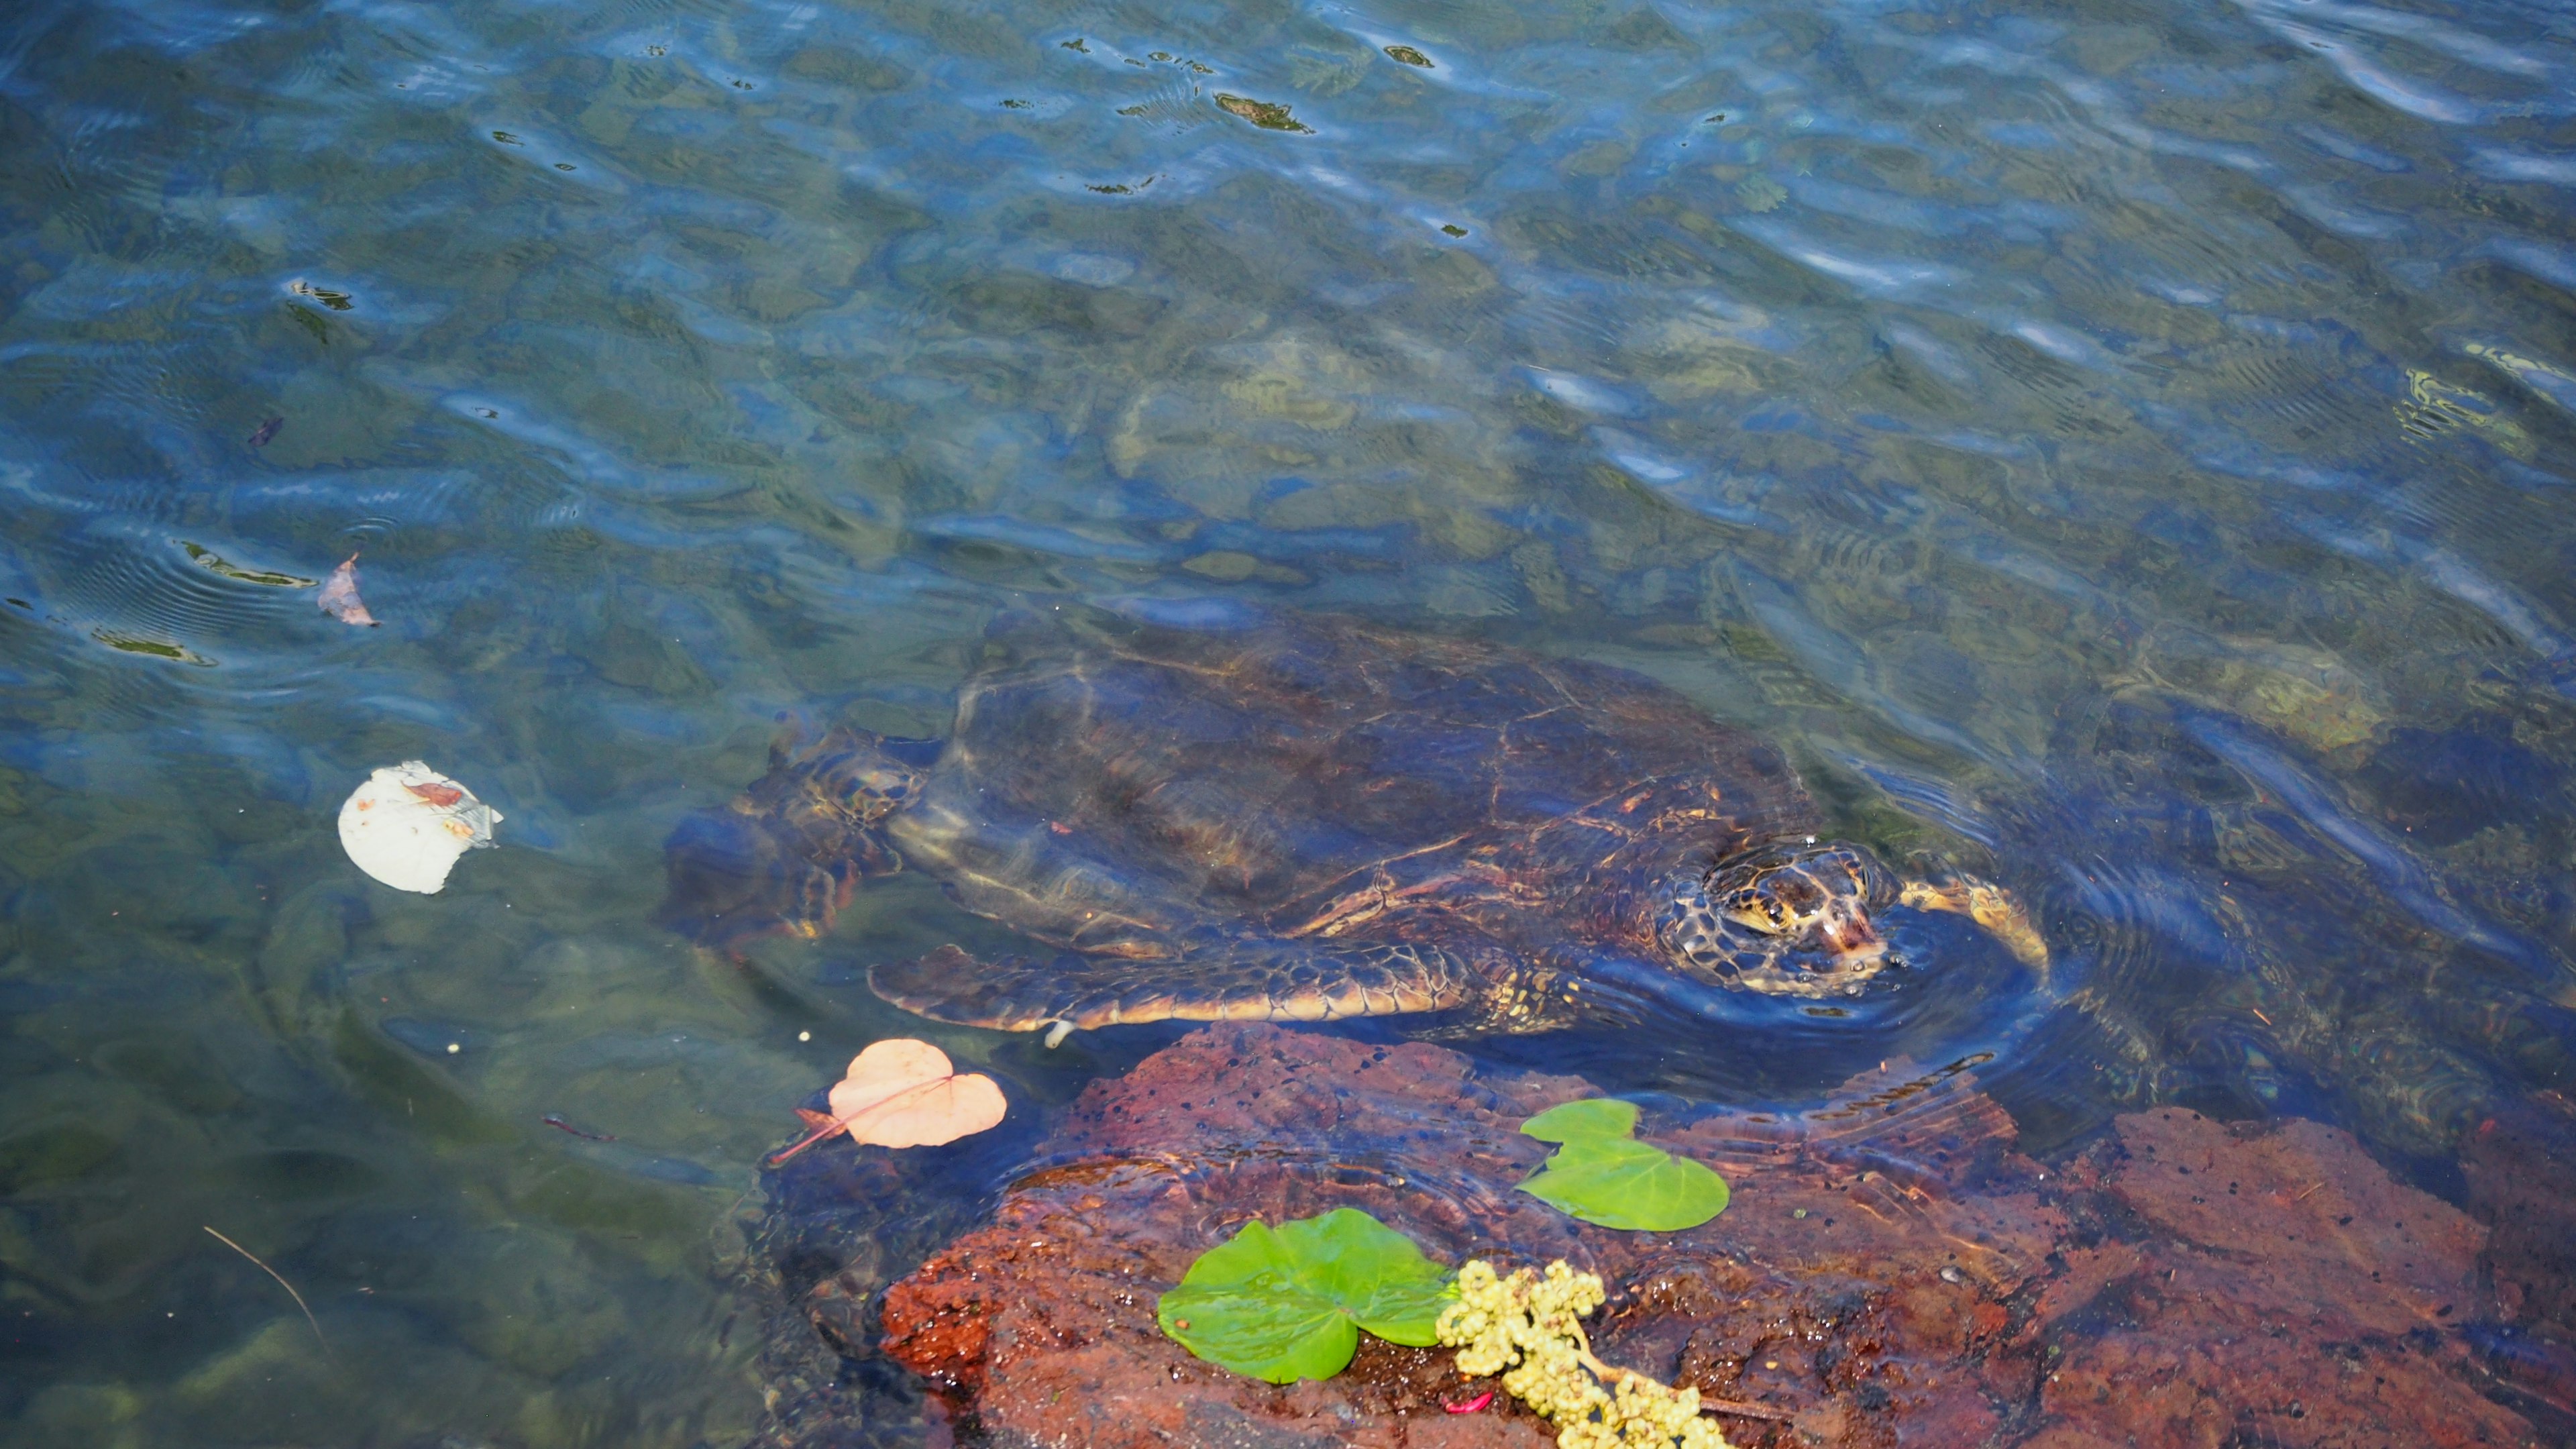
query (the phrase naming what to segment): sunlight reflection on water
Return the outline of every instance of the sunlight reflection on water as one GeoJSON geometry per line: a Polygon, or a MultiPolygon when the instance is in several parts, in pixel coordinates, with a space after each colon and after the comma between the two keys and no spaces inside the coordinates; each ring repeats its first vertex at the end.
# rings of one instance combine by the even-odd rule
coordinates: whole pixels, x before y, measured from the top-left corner
{"type": "MultiPolygon", "coordinates": [[[[736,1443],[760,1413],[738,1226],[794,1103],[900,1017],[858,988],[853,965],[994,936],[911,877],[865,893],[828,942],[765,946],[745,973],[652,927],[670,825],[757,777],[780,713],[936,736],[991,616],[1032,599],[1337,609],[1621,663],[1786,743],[1848,835],[2003,879],[2035,904],[2073,983],[2064,1002],[1943,1002],[1916,1030],[1992,1039],[1998,1095],[2060,1141],[2145,1100],[2340,1121],[2396,1163],[2440,1163],[2483,1105],[2568,1078],[2576,660],[2564,445],[2576,432],[2576,253],[2567,246],[2572,54],[2547,7],[2206,2],[2174,11],[1924,3],[1399,3],[1366,8],[887,3],[442,6],[44,5],[1,26],[0,320],[0,1006],[0,1265],[18,1329],[0,1405],[16,1442],[736,1443]],[[473,784],[509,821],[442,896],[393,899],[340,858],[331,813],[370,768],[417,756],[473,784]],[[251,571],[318,578],[355,550],[381,630],[344,629],[295,588],[211,570],[191,548],[251,571]],[[242,1262],[203,1247],[209,1221],[280,1267],[314,1301],[334,1362],[242,1262]]],[[[1826,1083],[1787,1051],[1708,1054],[1577,1037],[1492,1045],[1494,1055],[1705,1098],[1797,1097],[1826,1083]]],[[[1000,1056],[1045,1101],[1151,1045],[1110,1039],[1053,1058],[942,1031],[961,1062],[1000,1056]]],[[[934,1211],[970,1214],[1008,1165],[998,1147],[934,1211]]]]}

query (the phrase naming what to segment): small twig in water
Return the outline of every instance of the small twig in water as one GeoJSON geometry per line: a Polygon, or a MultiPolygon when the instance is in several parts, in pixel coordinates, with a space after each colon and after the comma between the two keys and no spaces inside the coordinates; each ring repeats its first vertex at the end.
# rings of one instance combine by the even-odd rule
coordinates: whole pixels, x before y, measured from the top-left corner
{"type": "Polygon", "coordinates": [[[262,1269],[286,1291],[303,1313],[325,1353],[329,1353],[328,1345],[319,1328],[317,1321],[298,1291],[273,1268],[254,1254],[210,1225],[205,1225],[204,1230],[228,1247],[262,1269]]]}
{"type": "Polygon", "coordinates": [[[559,1115],[547,1114],[540,1119],[544,1124],[588,1141],[606,1143],[618,1140],[613,1134],[601,1134],[578,1128],[559,1115]]]}

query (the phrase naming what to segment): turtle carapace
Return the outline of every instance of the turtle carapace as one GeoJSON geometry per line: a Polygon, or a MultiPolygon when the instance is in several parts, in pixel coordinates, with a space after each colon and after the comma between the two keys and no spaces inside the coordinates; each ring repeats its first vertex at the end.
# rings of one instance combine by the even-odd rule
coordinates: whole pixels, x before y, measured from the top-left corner
{"type": "Polygon", "coordinates": [[[862,878],[910,868],[936,876],[963,907],[1016,929],[1038,950],[980,960],[953,946],[873,969],[870,983],[884,999],[935,1020],[1007,1030],[1086,1028],[1161,1020],[1314,1020],[1401,1013],[1451,1013],[1450,1029],[1518,1031],[1560,1025],[1606,999],[1652,997],[1659,981],[1803,998],[1858,994],[1892,962],[1872,916],[1894,903],[1968,912],[2028,962],[2045,961],[2038,935],[2000,890],[1962,878],[1940,886],[1901,882],[1860,847],[1817,840],[1822,817],[1779,748],[1708,717],[1671,689],[1623,669],[1327,617],[1279,616],[1236,629],[1024,625],[997,630],[989,663],[965,682],[945,741],[895,741],[844,725],[804,749],[776,751],[768,774],[727,806],[690,817],[671,836],[665,923],[713,947],[779,931],[820,934],[862,878]]]}

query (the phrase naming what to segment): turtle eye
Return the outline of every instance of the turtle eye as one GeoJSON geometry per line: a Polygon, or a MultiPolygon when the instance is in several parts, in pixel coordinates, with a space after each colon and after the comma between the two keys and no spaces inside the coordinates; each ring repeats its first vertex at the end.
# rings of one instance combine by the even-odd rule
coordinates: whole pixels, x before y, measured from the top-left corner
{"type": "Polygon", "coordinates": [[[1765,934],[1781,934],[1788,926],[1788,913],[1777,899],[1767,892],[1750,889],[1742,889],[1729,894],[1725,901],[1724,914],[1737,923],[1765,934]]]}

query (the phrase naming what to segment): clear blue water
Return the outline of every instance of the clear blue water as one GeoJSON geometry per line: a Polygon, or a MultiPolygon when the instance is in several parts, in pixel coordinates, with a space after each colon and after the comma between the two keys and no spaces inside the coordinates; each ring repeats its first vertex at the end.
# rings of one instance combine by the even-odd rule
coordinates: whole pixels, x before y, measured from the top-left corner
{"type": "MultiPolygon", "coordinates": [[[[2063,974],[2004,1000],[1948,998],[1891,1039],[1906,1050],[1997,1049],[1996,1085],[2042,1146],[2146,1100],[2326,1117],[2437,1186],[2462,1127],[2490,1104],[2572,1079],[2576,732],[2576,18],[2512,0],[1884,3],[822,4],[23,3],[0,20],[0,1413],[7,1444],[735,1444],[759,1425],[756,1161],[859,1042],[912,1026],[857,984],[865,964],[988,932],[915,878],[867,894],[824,942],[771,942],[742,970],[653,927],[669,827],[757,777],[779,714],[936,735],[989,617],[1035,599],[1333,609],[1627,664],[1786,744],[1855,839],[2002,880],[2034,905],[2063,974]],[[398,896],[349,867],[332,821],[369,769],[423,756],[509,817],[441,896],[398,896]],[[355,551],[376,630],[337,623],[306,588],[355,551]],[[312,1307],[307,1321],[209,1226],[275,1265],[312,1307]]],[[[1699,1097],[1795,1097],[1825,1084],[1744,1043],[1574,1038],[1487,1049],[1699,1097]]],[[[930,1032],[1046,1101],[1151,1046],[1112,1035],[1065,1049],[930,1032]]]]}

